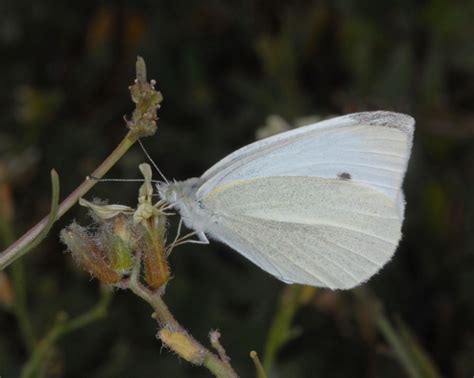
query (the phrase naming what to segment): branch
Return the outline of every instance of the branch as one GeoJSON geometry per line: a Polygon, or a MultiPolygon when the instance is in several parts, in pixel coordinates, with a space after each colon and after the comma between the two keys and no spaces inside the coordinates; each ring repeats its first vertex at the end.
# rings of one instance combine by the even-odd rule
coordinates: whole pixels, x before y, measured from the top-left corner
{"type": "MultiPolygon", "coordinates": [[[[24,255],[41,242],[41,241],[47,234],[53,223],[62,216],[83,196],[98,182],[95,180],[86,180],[80,185],[57,207],[53,207],[53,203],[55,199],[54,186],[54,180],[53,176],[57,178],[57,173],[53,170],[51,174],[52,176],[53,187],[52,206],[50,214],[44,218],[32,228],[0,254],[0,270],[2,270],[20,257],[24,255]],[[52,211],[57,209],[56,214],[52,211]]],[[[99,178],[103,177],[134,143],[136,139],[130,131],[117,147],[102,163],[91,175],[99,178]]],[[[56,186],[58,191],[57,195],[59,198],[59,181],[56,186]]]]}
{"type": "Polygon", "coordinates": [[[127,286],[132,292],[150,304],[154,311],[152,317],[158,321],[160,328],[158,335],[162,342],[181,357],[196,365],[203,365],[218,378],[238,378],[238,376],[227,361],[223,361],[216,355],[203,346],[190,335],[175,319],[164,302],[159,295],[159,292],[152,292],[141,284],[139,279],[140,257],[136,255],[136,260],[135,267],[132,273],[127,286]]]}
{"type": "MultiPolygon", "coordinates": [[[[136,79],[134,84],[129,87],[132,99],[135,105],[131,120],[126,122],[129,132],[115,149],[91,175],[97,178],[102,178],[140,137],[151,136],[156,132],[157,111],[160,107],[162,96],[154,87],[156,81],[152,80],[149,84],[146,80],[146,67],[143,58],[137,56],[136,67],[136,79]]],[[[51,172],[53,184],[53,191],[52,206],[50,214],[44,218],[9,247],[0,254],[0,271],[17,259],[27,253],[44,239],[53,223],[63,215],[96,184],[97,180],[86,180],[78,187],[57,207],[59,195],[59,184],[55,170],[51,172]],[[58,193],[55,192],[55,182],[57,186],[58,193]]]]}

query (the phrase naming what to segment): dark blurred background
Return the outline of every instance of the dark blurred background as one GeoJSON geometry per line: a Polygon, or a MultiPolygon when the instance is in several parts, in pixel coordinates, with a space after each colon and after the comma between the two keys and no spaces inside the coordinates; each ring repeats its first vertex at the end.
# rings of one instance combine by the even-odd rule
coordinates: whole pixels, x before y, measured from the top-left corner
{"type": "MultiPolygon", "coordinates": [[[[413,1],[221,1],[203,0],[83,2],[4,0],[0,4],[0,206],[2,221],[1,246],[7,246],[48,212],[50,197],[49,169],[54,168],[59,172],[63,199],[101,162],[127,132],[121,117],[134,109],[127,91],[135,76],[135,59],[138,54],[146,58],[148,73],[164,96],[156,135],[143,141],[167,177],[181,179],[197,176],[229,152],[255,140],[256,132],[273,113],[293,124],[306,116],[322,117],[364,110],[395,110],[411,114],[417,121],[414,149],[405,183],[407,210],[403,240],[393,260],[364,287],[383,305],[385,316],[391,323],[400,318],[441,376],[470,377],[474,372],[474,37],[474,2],[439,0],[413,1]]],[[[209,246],[182,246],[173,251],[170,261],[174,276],[164,297],[175,316],[197,339],[208,345],[207,334],[213,327],[221,330],[223,343],[241,377],[255,376],[249,351],[255,349],[262,354],[284,285],[224,246],[214,243],[209,246]]],[[[319,290],[300,306],[293,321],[300,333],[279,349],[271,376],[278,377],[412,377],[366,309],[353,293],[319,290]]],[[[129,292],[116,291],[106,317],[62,338],[50,352],[43,377],[210,377],[206,369],[194,367],[161,347],[149,306],[129,292]]],[[[29,355],[14,310],[16,301],[25,299],[35,338],[43,338],[61,310],[72,316],[86,312],[100,298],[98,282],[79,269],[58,239],[59,230],[74,219],[83,224],[90,223],[83,208],[75,207],[57,223],[47,239],[23,259],[25,289],[15,285],[10,267],[0,279],[0,376],[17,377],[29,355]]],[[[110,203],[135,204],[139,183],[100,183],[86,197],[108,199],[110,203]]],[[[142,150],[134,147],[108,175],[115,178],[140,177],[137,165],[145,159],[142,150]]]]}

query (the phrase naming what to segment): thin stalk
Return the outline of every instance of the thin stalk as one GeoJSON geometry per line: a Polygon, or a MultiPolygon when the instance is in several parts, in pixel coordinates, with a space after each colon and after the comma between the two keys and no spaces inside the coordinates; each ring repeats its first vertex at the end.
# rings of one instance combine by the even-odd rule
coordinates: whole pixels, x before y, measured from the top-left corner
{"type": "Polygon", "coordinates": [[[256,371],[256,377],[259,378],[267,378],[267,375],[261,362],[256,351],[251,351],[250,354],[250,356],[253,361],[255,365],[256,371]]]}
{"type": "Polygon", "coordinates": [[[212,373],[219,378],[238,378],[238,375],[234,372],[232,368],[226,364],[221,360],[212,352],[208,352],[205,357],[203,362],[203,366],[204,366],[212,373]]]}
{"type": "Polygon", "coordinates": [[[419,371],[408,349],[401,339],[396,330],[392,326],[388,320],[384,315],[382,311],[378,311],[376,322],[381,333],[382,333],[394,350],[404,368],[405,368],[408,375],[413,378],[423,378],[419,371]]]}
{"type": "Polygon", "coordinates": [[[151,305],[154,311],[153,317],[161,324],[166,324],[176,328],[182,329],[178,322],[173,317],[166,304],[160,297],[149,290],[139,283],[133,283],[131,282],[128,287],[132,292],[144,300],[151,305]]]}
{"type": "Polygon", "coordinates": [[[195,344],[202,350],[206,352],[202,363],[212,374],[219,378],[238,378],[238,376],[230,366],[216,355],[203,346],[191,337],[178,322],[177,322],[165,303],[160,297],[158,292],[152,292],[141,284],[139,280],[140,256],[137,256],[134,270],[133,270],[127,287],[135,294],[150,304],[154,311],[153,318],[155,318],[162,327],[166,326],[175,330],[180,330],[184,332],[180,333],[188,340],[190,344],[195,344]]]}
{"type": "Polygon", "coordinates": [[[88,311],[82,315],[69,320],[65,313],[59,313],[56,321],[53,326],[44,338],[36,346],[30,358],[24,366],[21,373],[21,378],[29,378],[36,377],[37,375],[42,369],[50,351],[60,338],[69,333],[78,329],[86,326],[91,323],[104,317],[112,297],[112,293],[104,289],[98,302],[88,311]]]}
{"type": "MultiPolygon", "coordinates": [[[[32,351],[35,343],[34,329],[33,328],[30,319],[27,306],[27,302],[26,283],[24,271],[24,265],[22,261],[17,261],[12,267],[11,271],[12,281],[15,298],[13,308],[14,313],[17,319],[18,323],[25,347],[30,352],[32,351]]],[[[2,243],[8,244],[14,242],[14,233],[11,221],[2,218],[1,223],[1,237],[2,243]]]]}
{"type": "MultiPolygon", "coordinates": [[[[0,270],[2,270],[14,261],[31,250],[28,247],[48,224],[49,214],[39,222],[0,254],[0,270]]],[[[115,149],[100,165],[92,174],[95,177],[102,178],[136,141],[137,139],[132,132],[129,132],[115,149]]],[[[97,183],[97,180],[86,180],[76,188],[59,206],[57,214],[56,220],[62,216],[82,197],[97,183]]]]}
{"type": "Polygon", "coordinates": [[[33,351],[36,341],[33,328],[28,310],[27,301],[26,284],[23,261],[16,261],[12,266],[11,272],[15,295],[14,310],[25,346],[29,353],[33,351]]]}
{"type": "Polygon", "coordinates": [[[293,320],[295,315],[299,308],[309,302],[310,299],[314,297],[314,293],[316,292],[316,288],[307,286],[294,285],[284,287],[281,295],[279,305],[273,319],[271,327],[268,334],[264,350],[263,367],[265,372],[270,372],[271,369],[277,355],[282,346],[298,334],[297,330],[293,325],[293,320]]]}

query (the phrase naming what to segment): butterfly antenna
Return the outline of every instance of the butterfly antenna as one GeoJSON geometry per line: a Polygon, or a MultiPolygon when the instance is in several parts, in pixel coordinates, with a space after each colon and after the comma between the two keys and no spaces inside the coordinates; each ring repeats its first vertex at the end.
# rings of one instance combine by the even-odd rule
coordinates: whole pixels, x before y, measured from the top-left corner
{"type": "MultiPolygon", "coordinates": [[[[94,176],[86,176],[86,180],[93,180],[99,182],[143,182],[146,180],[142,179],[105,179],[94,176]]],[[[152,183],[159,183],[159,181],[157,180],[151,180],[152,183]]]]}
{"type": "Polygon", "coordinates": [[[166,183],[167,184],[169,184],[169,182],[153,160],[148,153],[140,139],[138,139],[138,141],[143,151],[146,156],[158,173],[163,179],[166,183]]]}

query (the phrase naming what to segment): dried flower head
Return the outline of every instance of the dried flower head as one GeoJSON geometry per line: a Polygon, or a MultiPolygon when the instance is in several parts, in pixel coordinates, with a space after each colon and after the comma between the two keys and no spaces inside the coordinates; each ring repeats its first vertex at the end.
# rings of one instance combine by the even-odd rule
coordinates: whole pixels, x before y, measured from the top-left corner
{"type": "Polygon", "coordinates": [[[95,222],[90,230],[73,223],[61,232],[61,238],[80,265],[104,283],[115,284],[128,276],[140,259],[135,258],[139,254],[143,261],[144,274],[147,285],[153,289],[162,288],[170,278],[170,271],[165,251],[166,229],[166,216],[163,210],[163,203],[152,204],[153,188],[151,167],[147,164],[140,164],[140,169],[144,177],[144,182],[140,188],[137,208],[116,204],[108,205],[81,199],[80,204],[90,210],[95,222]]]}
{"type": "Polygon", "coordinates": [[[156,123],[157,119],[157,112],[163,99],[162,94],[154,89],[156,82],[153,80],[147,83],[146,72],[146,67],[143,58],[139,57],[137,59],[136,67],[137,77],[133,85],[129,87],[132,100],[136,105],[135,110],[133,111],[131,120],[127,120],[127,126],[134,134],[138,138],[154,135],[156,131],[157,127],[156,123]]]}

